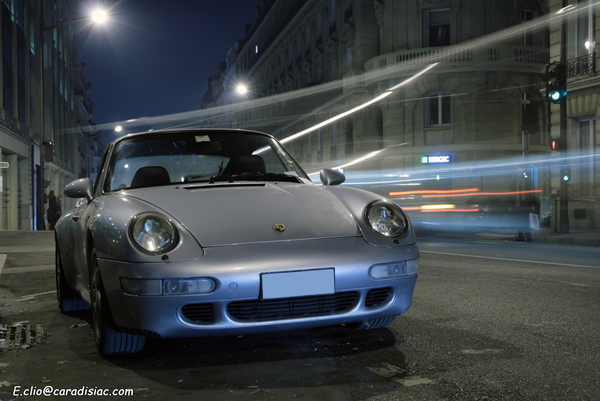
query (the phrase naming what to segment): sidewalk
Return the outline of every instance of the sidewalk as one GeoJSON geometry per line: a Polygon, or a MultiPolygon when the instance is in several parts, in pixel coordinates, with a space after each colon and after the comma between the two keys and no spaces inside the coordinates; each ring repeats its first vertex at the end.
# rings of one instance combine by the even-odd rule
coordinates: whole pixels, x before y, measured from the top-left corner
{"type": "Polygon", "coordinates": [[[543,228],[534,233],[534,241],[542,242],[570,244],[577,245],[600,246],[600,231],[592,231],[570,230],[568,234],[562,234],[555,232],[550,228],[543,228]]]}

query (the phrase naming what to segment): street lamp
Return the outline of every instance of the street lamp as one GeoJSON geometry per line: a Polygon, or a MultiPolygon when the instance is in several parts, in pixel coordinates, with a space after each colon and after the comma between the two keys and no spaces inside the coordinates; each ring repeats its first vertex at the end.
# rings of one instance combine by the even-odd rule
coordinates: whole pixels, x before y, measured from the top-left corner
{"type": "Polygon", "coordinates": [[[106,11],[103,9],[95,9],[91,14],[91,18],[94,23],[101,24],[105,23],[108,19],[108,15],[106,11]]]}
{"type": "Polygon", "coordinates": [[[248,93],[248,87],[244,84],[238,84],[236,88],[237,93],[241,95],[244,95],[248,93]]]}
{"type": "MultiPolygon", "coordinates": [[[[63,19],[52,25],[40,27],[40,47],[42,51],[38,52],[39,56],[38,62],[39,68],[39,87],[40,109],[40,127],[39,144],[40,148],[39,155],[39,182],[38,187],[39,193],[37,199],[38,199],[37,224],[37,230],[45,230],[44,211],[45,172],[44,167],[45,160],[49,160],[53,151],[53,145],[51,141],[46,140],[45,131],[45,113],[44,72],[44,56],[43,52],[45,40],[45,33],[59,28],[68,22],[74,22],[70,19],[71,11],[66,2],[67,14],[63,19]]],[[[95,23],[103,23],[107,21],[108,16],[106,12],[98,9],[88,17],[95,23]]],[[[45,8],[43,6],[40,10],[43,21],[45,8]]]]}

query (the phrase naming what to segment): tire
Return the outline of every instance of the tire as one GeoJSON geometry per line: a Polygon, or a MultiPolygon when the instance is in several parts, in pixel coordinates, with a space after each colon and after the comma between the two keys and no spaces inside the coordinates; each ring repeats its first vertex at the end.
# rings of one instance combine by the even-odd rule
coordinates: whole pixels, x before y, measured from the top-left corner
{"type": "Polygon", "coordinates": [[[90,295],[92,303],[92,323],[96,345],[100,354],[104,356],[130,354],[138,352],[142,350],[146,341],[146,337],[122,332],[116,329],[111,313],[99,269],[95,250],[92,250],[91,263],[91,274],[90,295]]]}
{"type": "Polygon", "coordinates": [[[375,319],[370,320],[356,323],[347,325],[347,327],[358,330],[364,330],[382,328],[387,326],[391,324],[395,320],[396,316],[390,316],[392,317],[387,317],[375,319]]]}
{"type": "Polygon", "coordinates": [[[68,313],[77,312],[90,309],[90,305],[85,302],[77,293],[68,286],[64,273],[62,261],[59,250],[58,243],[56,241],[55,258],[55,265],[56,287],[58,305],[62,313],[68,313]]]}

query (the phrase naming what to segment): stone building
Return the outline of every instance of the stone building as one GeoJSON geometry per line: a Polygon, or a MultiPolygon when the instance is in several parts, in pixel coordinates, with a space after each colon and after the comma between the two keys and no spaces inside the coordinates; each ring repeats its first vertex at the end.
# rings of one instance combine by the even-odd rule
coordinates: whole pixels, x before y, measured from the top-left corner
{"type": "Polygon", "coordinates": [[[2,0],[0,4],[0,31],[2,55],[0,110],[0,159],[4,168],[0,169],[0,229],[21,230],[45,228],[43,200],[51,189],[60,195],[66,183],[88,172],[89,133],[92,132],[91,121],[93,106],[90,100],[90,88],[84,79],[85,65],[78,60],[75,51],[75,38],[66,3],[62,1],[29,2],[22,0],[2,0]]]}
{"type": "Polygon", "coordinates": [[[378,177],[369,188],[387,193],[417,186],[421,189],[442,188],[449,190],[475,187],[479,190],[508,190],[522,174],[522,168],[533,168],[536,179],[527,185],[539,188],[549,185],[549,176],[530,164],[529,157],[549,153],[549,110],[544,97],[545,69],[549,59],[547,25],[537,26],[534,21],[548,12],[547,2],[534,0],[419,0],[411,1],[370,0],[262,0],[256,9],[256,21],[247,27],[246,36],[230,49],[225,64],[211,80],[211,89],[205,98],[205,107],[221,106],[219,116],[205,121],[205,126],[235,126],[266,131],[285,141],[287,147],[310,173],[324,166],[344,166],[349,179],[359,185],[378,177]],[[241,81],[250,87],[248,94],[241,98],[234,90],[241,81]],[[322,126],[317,125],[354,108],[355,112],[322,126]],[[445,166],[423,164],[426,160],[447,162],[445,166]],[[499,174],[487,175],[487,162],[499,174]],[[415,79],[410,78],[434,64],[433,68],[415,79]],[[381,177],[388,177],[389,185],[380,185],[381,177]]]}
{"type": "Polygon", "coordinates": [[[598,147],[600,143],[600,134],[596,123],[600,110],[600,80],[597,59],[596,43],[600,40],[599,2],[593,0],[549,0],[549,13],[564,15],[564,19],[550,28],[550,61],[567,64],[567,85],[568,93],[565,104],[564,125],[567,131],[561,136],[561,116],[559,104],[551,104],[551,136],[564,141],[564,149],[560,152],[553,152],[552,158],[558,161],[554,165],[569,165],[572,176],[565,189],[566,194],[562,193],[560,182],[563,176],[559,168],[554,168],[551,183],[552,192],[558,197],[566,196],[568,203],[568,213],[569,227],[575,230],[588,229],[594,230],[600,228],[600,176],[598,147]]]}

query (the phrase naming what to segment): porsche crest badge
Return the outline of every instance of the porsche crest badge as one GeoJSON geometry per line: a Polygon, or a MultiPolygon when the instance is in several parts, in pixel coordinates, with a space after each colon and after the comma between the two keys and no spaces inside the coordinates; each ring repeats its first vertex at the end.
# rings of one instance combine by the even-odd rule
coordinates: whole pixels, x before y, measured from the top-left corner
{"type": "Polygon", "coordinates": [[[285,227],[283,224],[275,224],[271,227],[276,231],[280,232],[284,232],[286,228],[285,227]]]}

